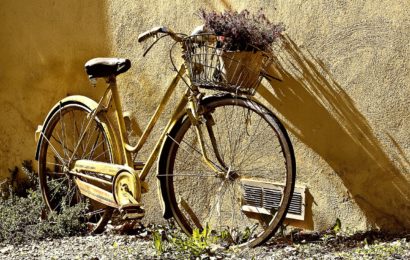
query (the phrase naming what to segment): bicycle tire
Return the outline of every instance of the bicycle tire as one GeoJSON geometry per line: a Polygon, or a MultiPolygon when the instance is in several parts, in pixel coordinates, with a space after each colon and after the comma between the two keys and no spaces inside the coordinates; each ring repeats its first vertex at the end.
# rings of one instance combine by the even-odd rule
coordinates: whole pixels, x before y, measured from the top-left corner
{"type": "MultiPolygon", "coordinates": [[[[165,199],[175,220],[185,233],[192,234],[195,229],[203,230],[207,226],[223,241],[228,244],[241,247],[245,246],[252,247],[258,246],[268,240],[277,230],[284,219],[290,203],[295,183],[295,171],[296,165],[292,145],[285,129],[275,115],[262,105],[254,101],[231,95],[224,95],[204,99],[202,115],[213,124],[212,131],[203,131],[207,133],[204,141],[210,158],[213,164],[229,173],[224,177],[215,175],[201,160],[201,154],[194,127],[187,116],[180,120],[169,134],[164,153],[166,157],[165,161],[160,163],[159,178],[165,199]],[[270,185],[280,183],[283,187],[281,198],[276,208],[270,208],[270,214],[257,214],[243,211],[243,207],[250,203],[245,200],[244,182],[250,180],[251,189],[255,183],[266,183],[270,185]],[[210,132],[214,133],[219,159],[215,152],[210,152],[212,145],[210,132]],[[251,232],[256,225],[256,229],[251,232]]],[[[253,200],[249,196],[252,190],[247,193],[248,199],[253,200]]],[[[206,124],[202,123],[202,130],[206,124]]]]}
{"type": "MultiPolygon", "coordinates": [[[[91,159],[104,162],[114,162],[113,149],[110,136],[110,132],[107,128],[107,124],[103,126],[101,119],[97,115],[86,132],[84,131],[87,121],[87,116],[91,115],[92,109],[82,102],[68,102],[58,105],[55,110],[49,117],[49,119],[43,129],[42,139],[40,146],[38,161],[38,170],[40,187],[44,201],[49,210],[61,213],[68,206],[73,206],[81,202],[85,202],[85,209],[81,218],[87,225],[88,231],[95,234],[103,231],[105,226],[112,216],[113,209],[109,207],[87,198],[81,195],[75,182],[73,176],[69,174],[66,164],[72,156],[74,160],[81,159],[91,159]],[[73,152],[78,143],[79,137],[83,131],[85,133],[84,137],[78,147],[77,153],[73,156],[73,152]]],[[[108,185],[101,185],[99,187],[110,191],[111,187],[108,185]]],[[[106,178],[101,175],[95,174],[97,177],[106,178]]],[[[83,182],[88,180],[82,178],[83,182]]]]}

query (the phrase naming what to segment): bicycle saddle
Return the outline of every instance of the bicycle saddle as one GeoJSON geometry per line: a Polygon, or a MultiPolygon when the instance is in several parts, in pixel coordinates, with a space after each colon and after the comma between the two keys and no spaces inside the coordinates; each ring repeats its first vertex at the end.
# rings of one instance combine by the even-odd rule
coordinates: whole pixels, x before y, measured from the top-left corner
{"type": "Polygon", "coordinates": [[[107,77],[112,76],[116,76],[127,71],[131,67],[131,63],[129,59],[117,58],[95,58],[90,60],[85,63],[85,69],[90,79],[93,78],[107,77]]]}

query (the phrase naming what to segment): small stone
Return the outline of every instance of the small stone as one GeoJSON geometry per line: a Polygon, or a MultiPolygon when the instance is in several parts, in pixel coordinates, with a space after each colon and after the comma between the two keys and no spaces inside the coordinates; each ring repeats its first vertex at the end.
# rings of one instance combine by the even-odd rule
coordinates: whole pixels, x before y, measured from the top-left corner
{"type": "Polygon", "coordinates": [[[0,248],[0,253],[4,254],[8,254],[13,248],[13,246],[7,246],[5,247],[1,249],[0,248]]]}
{"type": "Polygon", "coordinates": [[[211,244],[210,247],[210,252],[214,253],[222,251],[225,249],[224,247],[218,244],[211,244]]]}
{"type": "Polygon", "coordinates": [[[209,256],[206,254],[201,254],[200,257],[201,260],[209,259],[209,256]]]}

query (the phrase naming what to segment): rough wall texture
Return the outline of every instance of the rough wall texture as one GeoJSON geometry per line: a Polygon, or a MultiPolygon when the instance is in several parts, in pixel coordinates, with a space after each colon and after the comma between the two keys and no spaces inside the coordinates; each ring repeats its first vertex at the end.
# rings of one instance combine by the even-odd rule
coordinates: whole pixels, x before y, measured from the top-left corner
{"type": "MultiPolygon", "coordinates": [[[[137,34],[155,25],[170,25],[178,31],[188,32],[201,22],[192,15],[200,6],[220,10],[227,8],[256,10],[261,7],[276,21],[283,21],[287,26],[287,37],[276,51],[279,57],[276,72],[283,78],[282,82],[271,82],[272,90],[268,102],[281,117],[293,135],[298,165],[298,184],[308,186],[307,220],[301,223],[292,223],[303,227],[318,229],[331,226],[336,218],[340,218],[344,226],[354,228],[380,227],[395,228],[410,227],[409,145],[407,140],[409,123],[408,96],[410,90],[408,37],[410,33],[409,21],[406,15],[410,9],[408,1],[397,2],[393,4],[389,1],[346,2],[342,1],[275,1],[271,3],[264,1],[195,1],[170,3],[165,1],[137,4],[133,1],[126,1],[119,5],[114,2],[109,4],[110,30],[114,41],[113,52],[133,59],[137,65],[133,68],[136,74],[131,73],[123,77],[124,100],[129,109],[144,117],[153,111],[154,102],[158,101],[172,73],[163,65],[166,58],[166,44],[157,47],[145,59],[141,57],[142,49],[134,44],[137,34]],[[135,89],[143,89],[149,95],[138,95],[140,91],[135,89]]],[[[152,212],[148,217],[159,215],[152,212]]]]}
{"type": "Polygon", "coordinates": [[[61,98],[73,93],[91,94],[95,92],[89,87],[83,65],[89,58],[100,55],[108,55],[110,43],[107,39],[107,33],[105,23],[105,4],[101,1],[72,1],[68,2],[47,0],[36,1],[26,0],[2,1],[0,5],[0,15],[2,22],[0,29],[0,62],[1,66],[0,91],[1,114],[0,119],[0,180],[8,176],[8,169],[20,164],[24,159],[33,159],[35,150],[34,132],[38,125],[42,123],[48,110],[61,98]]]}
{"type": "MultiPolygon", "coordinates": [[[[284,22],[287,26],[286,37],[276,49],[278,60],[272,71],[282,78],[282,82],[263,82],[271,91],[266,101],[284,122],[291,133],[296,152],[298,184],[308,187],[307,215],[305,221],[292,224],[311,229],[328,229],[339,217],[344,227],[364,229],[370,227],[401,229],[410,227],[410,144],[408,140],[410,125],[409,101],[410,87],[409,65],[410,1],[327,1],[323,0],[263,1],[162,1],[94,1],[54,4],[50,1],[3,3],[0,9],[1,16],[6,23],[1,29],[0,56],[3,76],[0,80],[0,97],[2,104],[0,147],[0,167],[3,178],[8,168],[32,157],[34,149],[33,132],[53,103],[68,93],[84,93],[88,86],[81,65],[89,57],[108,54],[127,57],[133,61],[133,68],[126,74],[119,77],[120,89],[126,110],[133,112],[141,127],[145,126],[173,73],[168,58],[169,45],[165,41],[157,46],[146,58],[142,58],[143,48],[135,42],[139,33],[157,25],[168,25],[177,31],[188,32],[201,22],[193,14],[200,7],[221,10],[228,8],[257,10],[262,7],[272,20],[284,22]]],[[[150,192],[145,199],[148,212],[146,220],[160,221],[154,178],[152,178],[150,192]]],[[[149,141],[155,142],[158,130],[149,141]]],[[[148,149],[144,149],[142,159],[148,149]]]]}

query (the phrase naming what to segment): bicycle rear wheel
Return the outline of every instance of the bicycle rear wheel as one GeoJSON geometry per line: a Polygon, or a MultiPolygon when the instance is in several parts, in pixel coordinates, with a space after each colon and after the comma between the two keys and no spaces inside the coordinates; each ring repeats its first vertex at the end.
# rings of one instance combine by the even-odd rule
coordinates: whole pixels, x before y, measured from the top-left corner
{"type": "MultiPolygon", "coordinates": [[[[104,162],[113,162],[113,151],[108,131],[97,116],[91,122],[87,132],[86,127],[92,110],[87,105],[77,102],[73,102],[60,105],[52,115],[44,127],[38,160],[39,164],[39,181],[44,201],[50,210],[60,213],[65,209],[82,202],[84,207],[81,218],[87,223],[89,231],[93,233],[98,233],[102,232],[112,214],[112,208],[87,198],[81,194],[78,187],[75,182],[75,178],[69,171],[70,166],[68,164],[71,157],[73,161],[81,159],[87,159],[104,162]],[[79,137],[85,134],[81,142],[79,137]]],[[[105,177],[99,174],[93,174],[98,178],[102,178],[110,182],[111,178],[105,177]]],[[[97,185],[102,188],[110,191],[111,185],[97,185]]],[[[82,178],[82,181],[91,182],[83,178],[82,178]]],[[[93,173],[83,172],[87,175],[93,173]]]]}
{"type": "Polygon", "coordinates": [[[202,160],[202,153],[195,129],[188,117],[177,125],[179,129],[170,133],[168,140],[169,142],[166,161],[160,169],[159,178],[166,195],[166,200],[177,223],[188,234],[192,234],[194,229],[203,229],[208,226],[221,240],[233,245],[254,247],[268,240],[276,231],[285,217],[293,193],[295,178],[295,162],[292,145],[284,127],[272,113],[261,105],[253,101],[229,95],[229,96],[206,99],[203,114],[207,122],[200,125],[204,134],[204,144],[209,158],[214,166],[220,170],[217,174],[202,160]]]}

